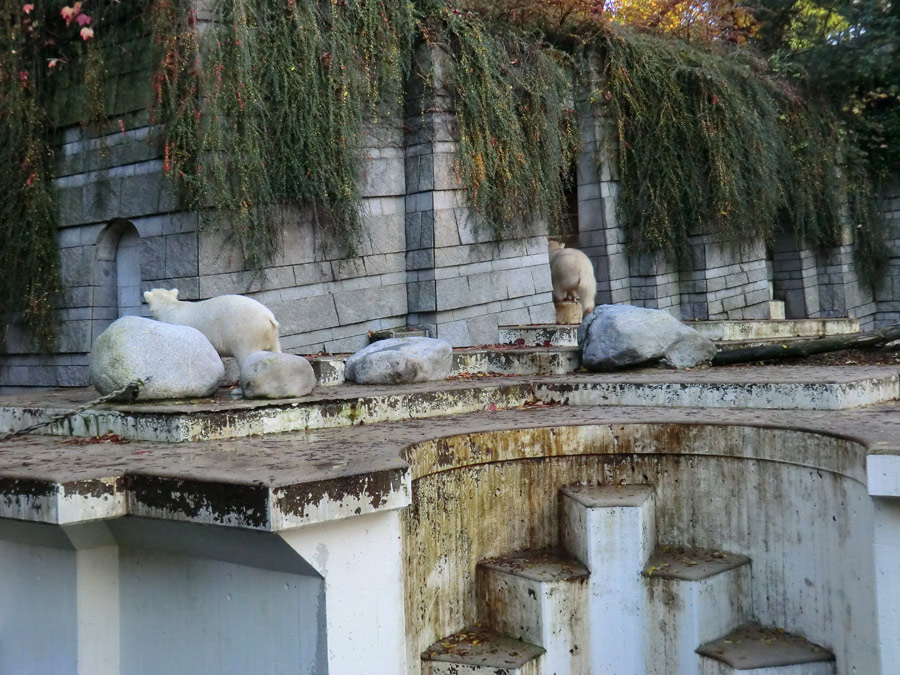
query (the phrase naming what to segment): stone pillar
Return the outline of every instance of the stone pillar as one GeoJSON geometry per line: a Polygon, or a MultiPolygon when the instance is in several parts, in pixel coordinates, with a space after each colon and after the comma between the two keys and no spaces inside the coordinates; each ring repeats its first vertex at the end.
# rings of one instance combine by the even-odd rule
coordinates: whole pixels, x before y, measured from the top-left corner
{"type": "Polygon", "coordinates": [[[884,220],[886,227],[886,241],[889,257],[888,267],[886,277],[876,291],[876,309],[875,322],[877,326],[883,326],[900,321],[900,182],[887,187],[882,193],[881,208],[881,216],[884,220]]]}
{"type": "Polygon", "coordinates": [[[773,272],[774,298],[785,302],[785,319],[817,318],[821,316],[819,297],[817,262],[815,251],[797,241],[794,236],[786,233],[780,233],[774,241],[773,272]]]}
{"type": "Polygon", "coordinates": [[[582,144],[577,163],[578,230],[579,247],[592,259],[597,280],[597,304],[630,303],[632,299],[625,231],[618,220],[617,207],[619,187],[616,127],[604,111],[602,104],[602,85],[597,54],[588,56],[587,79],[583,83],[575,106],[582,144]]]}
{"type": "Polygon", "coordinates": [[[860,328],[864,330],[871,328],[874,323],[876,307],[871,291],[868,286],[861,282],[856,271],[854,259],[854,240],[852,227],[846,223],[842,225],[840,243],[826,252],[818,256],[818,279],[821,317],[845,317],[860,319],[860,328]]]}
{"type": "Polygon", "coordinates": [[[432,335],[458,346],[498,342],[498,325],[554,322],[546,236],[537,224],[526,235],[501,241],[495,239],[486,229],[478,227],[477,215],[468,205],[466,193],[457,173],[458,131],[449,79],[449,57],[439,48],[421,45],[416,54],[416,70],[408,89],[406,167],[406,224],[409,324],[425,326],[432,335]]]}
{"type": "Polygon", "coordinates": [[[691,258],[688,269],[682,270],[681,277],[682,303],[682,318],[692,320],[742,320],[770,318],[770,294],[768,280],[765,243],[761,241],[749,242],[723,242],[709,228],[690,235],[691,258]]]}

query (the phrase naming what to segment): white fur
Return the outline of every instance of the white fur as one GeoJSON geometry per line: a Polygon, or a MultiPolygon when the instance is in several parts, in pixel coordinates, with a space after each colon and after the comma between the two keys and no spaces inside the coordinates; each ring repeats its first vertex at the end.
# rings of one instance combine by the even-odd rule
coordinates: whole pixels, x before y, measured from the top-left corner
{"type": "Polygon", "coordinates": [[[246,356],[255,351],[280,352],[278,329],[279,325],[271,311],[258,301],[239,295],[224,295],[197,302],[178,301],[178,289],[154,289],[143,294],[155,319],[163,322],[190,326],[202,332],[212,344],[220,356],[234,356],[240,366],[246,356]]]}
{"type": "Polygon", "coordinates": [[[560,242],[549,240],[548,244],[554,302],[558,303],[566,301],[581,302],[583,316],[587,316],[595,307],[596,281],[592,264],[589,258],[582,252],[576,249],[568,249],[560,242]]]}

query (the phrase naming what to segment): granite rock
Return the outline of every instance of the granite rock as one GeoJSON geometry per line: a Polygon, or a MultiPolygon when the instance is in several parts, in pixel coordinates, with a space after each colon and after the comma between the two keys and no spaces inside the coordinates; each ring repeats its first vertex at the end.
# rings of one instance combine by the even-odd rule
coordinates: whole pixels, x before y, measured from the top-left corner
{"type": "Polygon", "coordinates": [[[199,330],[186,326],[171,324],[135,316],[125,316],[113,322],[95,341],[90,360],[91,379],[98,391],[105,395],[135,380],[150,379],[139,391],[137,399],[177,399],[209,396],[215,392],[224,374],[224,367],[221,359],[210,342],[199,330]]]}
{"type": "Polygon", "coordinates": [[[450,374],[452,363],[452,349],[449,343],[437,339],[421,337],[385,339],[374,343],[353,354],[347,361],[345,367],[345,379],[362,384],[397,384],[429,381],[446,379],[450,374]]]}
{"type": "Polygon", "coordinates": [[[244,398],[253,399],[277,399],[302,397],[312,392],[316,384],[315,374],[310,363],[303,356],[265,351],[254,351],[244,358],[240,371],[240,383],[244,398]]]}

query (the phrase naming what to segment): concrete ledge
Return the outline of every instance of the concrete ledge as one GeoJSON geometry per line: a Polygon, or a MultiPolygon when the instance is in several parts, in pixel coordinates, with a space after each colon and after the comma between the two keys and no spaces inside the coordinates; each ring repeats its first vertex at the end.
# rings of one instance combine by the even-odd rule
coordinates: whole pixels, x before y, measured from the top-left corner
{"type": "Polygon", "coordinates": [[[747,624],[719,639],[700,647],[697,651],[700,655],[722,662],[741,672],[764,668],[818,663],[823,664],[822,670],[808,670],[803,673],[830,675],[833,671],[834,655],[822,646],[810,642],[800,636],[790,634],[781,629],[767,628],[754,624],[747,624]]]}
{"type": "Polygon", "coordinates": [[[521,325],[499,326],[499,340],[501,344],[518,345],[529,347],[578,347],[577,336],[578,325],[556,324],[536,324],[534,325],[521,325]]]}
{"type": "Polygon", "coordinates": [[[865,484],[866,448],[897,439],[900,429],[897,403],[881,407],[854,411],[775,411],[644,408],[585,408],[541,407],[301,433],[178,444],[116,441],[77,443],[71,438],[28,436],[6,442],[0,457],[0,518],[60,525],[132,515],[175,521],[222,525],[254,530],[275,531],[403,507],[411,502],[411,481],[427,475],[469,465],[588,454],[655,453],[660,442],[667,453],[709,454],[723,452],[689,440],[710,433],[736,457],[792,463],[846,476],[865,484]],[[769,434],[783,434],[777,442],[753,440],[769,434]],[[840,440],[857,436],[859,441],[840,440]]]}
{"type": "Polygon", "coordinates": [[[726,321],[693,321],[685,323],[712,341],[736,341],[787,338],[807,338],[856,333],[860,331],[859,319],[847,318],[829,318],[825,319],[775,320],[726,321]]]}
{"type": "MultiPolygon", "coordinates": [[[[181,402],[155,402],[98,406],[42,429],[36,433],[82,437],[98,437],[112,434],[123,439],[177,443],[333,428],[513,408],[538,404],[574,406],[651,406],[812,410],[841,410],[895,400],[900,394],[900,379],[895,372],[882,368],[761,368],[713,369],[691,372],[649,370],[607,374],[568,374],[562,377],[516,377],[434,382],[399,387],[350,385],[323,388],[304,398],[276,401],[234,401],[227,397],[181,402]]],[[[15,430],[46,421],[93,398],[95,391],[80,389],[0,398],[0,431],[15,430]]]]}
{"type": "MultiPolygon", "coordinates": [[[[877,497],[900,497],[900,450],[896,449],[885,451],[880,448],[876,448],[875,452],[868,455],[866,469],[869,495],[877,497]]],[[[881,443],[880,445],[887,445],[887,443],[881,443]]]]}

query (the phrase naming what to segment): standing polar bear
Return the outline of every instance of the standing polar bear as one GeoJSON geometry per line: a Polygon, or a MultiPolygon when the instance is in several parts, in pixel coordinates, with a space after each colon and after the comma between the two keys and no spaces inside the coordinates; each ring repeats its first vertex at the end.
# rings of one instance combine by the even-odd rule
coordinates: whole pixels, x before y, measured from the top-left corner
{"type": "Polygon", "coordinates": [[[279,325],[271,311],[258,301],[239,295],[224,295],[197,302],[178,301],[178,289],[169,290],[156,288],[144,293],[144,297],[154,317],[161,322],[190,326],[202,332],[221,356],[234,356],[240,367],[248,354],[257,351],[280,352],[278,329],[279,325]]]}
{"type": "Polygon", "coordinates": [[[564,248],[565,244],[554,240],[548,240],[548,245],[554,303],[559,303],[567,301],[580,302],[583,316],[587,316],[595,308],[596,281],[592,264],[590,260],[581,250],[564,248]]]}

